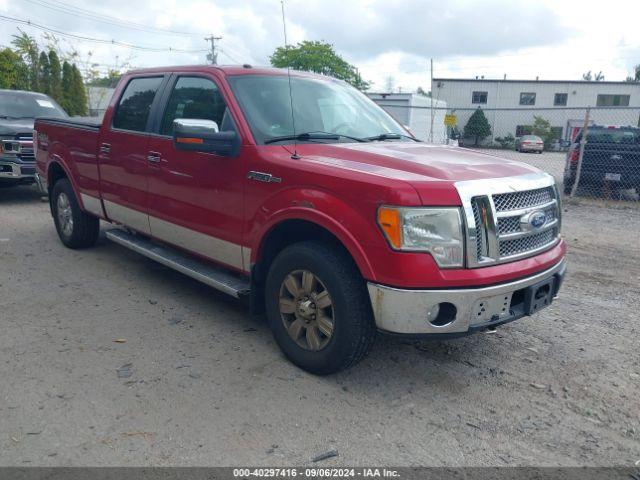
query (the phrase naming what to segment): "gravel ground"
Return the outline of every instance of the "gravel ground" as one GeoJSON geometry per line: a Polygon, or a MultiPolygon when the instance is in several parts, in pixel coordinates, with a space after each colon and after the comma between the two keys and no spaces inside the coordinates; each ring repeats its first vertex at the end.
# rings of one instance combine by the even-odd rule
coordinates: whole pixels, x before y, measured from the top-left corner
{"type": "Polygon", "coordinates": [[[252,318],[240,303],[104,239],[93,250],[77,251],[66,250],[57,239],[47,207],[31,188],[0,191],[0,465],[285,465],[309,463],[313,456],[336,448],[339,454],[316,465],[601,465],[631,465],[640,458],[640,356],[638,345],[640,298],[640,209],[586,202],[566,205],[564,230],[569,246],[569,273],[559,299],[541,314],[506,325],[495,332],[443,342],[416,342],[381,338],[367,359],[349,371],[329,377],[314,377],[290,365],[280,354],[262,318],[252,318]]]}

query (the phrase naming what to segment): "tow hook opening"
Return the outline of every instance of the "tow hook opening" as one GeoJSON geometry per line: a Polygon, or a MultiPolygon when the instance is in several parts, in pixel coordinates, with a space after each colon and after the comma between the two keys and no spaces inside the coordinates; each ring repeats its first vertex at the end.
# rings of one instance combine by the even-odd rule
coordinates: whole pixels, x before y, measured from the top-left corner
{"type": "Polygon", "coordinates": [[[449,302],[443,302],[434,306],[428,313],[428,319],[430,324],[437,327],[442,327],[446,326],[450,324],[456,319],[457,309],[455,305],[449,302]]]}

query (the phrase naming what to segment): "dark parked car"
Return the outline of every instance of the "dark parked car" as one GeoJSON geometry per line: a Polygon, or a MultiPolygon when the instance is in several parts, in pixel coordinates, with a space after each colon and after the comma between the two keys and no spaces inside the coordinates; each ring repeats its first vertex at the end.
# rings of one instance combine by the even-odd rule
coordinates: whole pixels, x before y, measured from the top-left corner
{"type": "MultiPolygon", "coordinates": [[[[613,192],[634,188],[640,194],[640,128],[625,126],[593,126],[588,128],[587,139],[583,155],[579,187],[591,193],[600,193],[605,185],[613,192]]],[[[575,182],[577,169],[580,153],[580,143],[583,135],[580,131],[568,151],[564,174],[564,189],[566,193],[570,193],[575,182]]]]}
{"type": "Polygon", "coordinates": [[[21,184],[29,184],[35,182],[35,161],[33,149],[33,125],[36,117],[66,118],[67,114],[54,100],[43,94],[31,92],[10,90],[0,90],[0,187],[14,186],[21,184]]]}

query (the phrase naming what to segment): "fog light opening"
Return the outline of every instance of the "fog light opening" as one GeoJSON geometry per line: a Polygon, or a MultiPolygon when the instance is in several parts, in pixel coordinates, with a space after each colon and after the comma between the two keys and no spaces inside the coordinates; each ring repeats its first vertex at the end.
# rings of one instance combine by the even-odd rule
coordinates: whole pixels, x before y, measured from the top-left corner
{"type": "Polygon", "coordinates": [[[451,303],[447,302],[443,302],[436,305],[431,308],[427,315],[428,320],[431,325],[438,327],[442,327],[446,326],[450,324],[455,320],[457,312],[457,308],[451,303]]]}

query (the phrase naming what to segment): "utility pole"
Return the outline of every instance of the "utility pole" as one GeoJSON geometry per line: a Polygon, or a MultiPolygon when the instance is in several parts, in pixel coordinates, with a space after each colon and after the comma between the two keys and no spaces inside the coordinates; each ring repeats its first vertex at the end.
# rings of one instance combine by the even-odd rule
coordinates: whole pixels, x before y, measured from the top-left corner
{"type": "Polygon", "coordinates": [[[217,61],[216,42],[222,39],[222,37],[211,34],[209,37],[205,37],[205,41],[209,41],[210,43],[211,48],[211,52],[207,54],[207,60],[211,62],[211,64],[216,65],[217,65],[217,61]]]}
{"type": "Polygon", "coordinates": [[[430,106],[430,128],[429,139],[430,143],[433,143],[433,138],[434,116],[434,106],[433,77],[433,57],[430,60],[430,74],[431,84],[430,91],[431,89],[430,106]]]}

